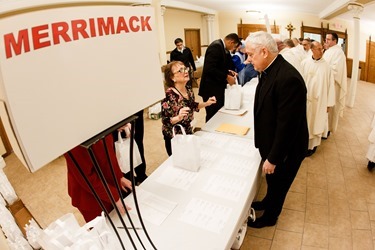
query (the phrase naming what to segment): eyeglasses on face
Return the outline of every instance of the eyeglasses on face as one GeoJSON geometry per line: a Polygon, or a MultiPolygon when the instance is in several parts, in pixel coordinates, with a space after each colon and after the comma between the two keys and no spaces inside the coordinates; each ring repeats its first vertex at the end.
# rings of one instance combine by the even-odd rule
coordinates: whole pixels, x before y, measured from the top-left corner
{"type": "Polygon", "coordinates": [[[181,73],[190,72],[190,68],[188,67],[181,67],[178,71],[174,72],[174,74],[179,73],[181,73]]]}

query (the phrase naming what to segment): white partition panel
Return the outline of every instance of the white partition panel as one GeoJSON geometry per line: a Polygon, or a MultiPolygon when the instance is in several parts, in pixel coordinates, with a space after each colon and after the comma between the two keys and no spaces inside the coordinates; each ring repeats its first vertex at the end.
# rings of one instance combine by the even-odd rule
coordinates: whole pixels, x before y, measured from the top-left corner
{"type": "Polygon", "coordinates": [[[104,3],[92,5],[86,3],[82,7],[78,4],[53,6],[0,14],[0,67],[1,98],[5,101],[12,126],[24,157],[30,171],[35,171],[72,148],[125,118],[163,98],[164,94],[158,51],[157,31],[155,26],[154,9],[150,7],[135,7],[104,3]]]}

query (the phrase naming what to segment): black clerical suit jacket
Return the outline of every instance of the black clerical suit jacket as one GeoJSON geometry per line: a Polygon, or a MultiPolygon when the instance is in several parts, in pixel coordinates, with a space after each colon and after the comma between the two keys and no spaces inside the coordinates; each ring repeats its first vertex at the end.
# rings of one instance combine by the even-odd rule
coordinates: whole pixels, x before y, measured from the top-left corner
{"type": "Polygon", "coordinates": [[[192,72],[193,71],[196,71],[196,67],[194,59],[191,51],[189,48],[185,47],[182,53],[177,50],[179,49],[175,48],[171,53],[170,56],[170,60],[173,61],[179,61],[183,62],[186,67],[191,67],[192,72]]]}
{"type": "Polygon", "coordinates": [[[308,147],[308,130],[306,116],[306,87],[303,79],[296,69],[290,64],[279,54],[274,61],[265,71],[260,74],[254,102],[254,126],[255,146],[259,149],[262,159],[277,165],[293,159],[302,160],[306,155],[308,147]]]}
{"type": "Polygon", "coordinates": [[[203,99],[205,101],[210,97],[215,96],[217,101],[216,105],[220,108],[224,105],[224,94],[227,83],[226,79],[228,74],[228,69],[234,70],[234,65],[229,52],[225,48],[222,40],[219,39],[212,42],[208,47],[206,51],[205,56],[202,74],[199,91],[198,93],[203,99]]]}

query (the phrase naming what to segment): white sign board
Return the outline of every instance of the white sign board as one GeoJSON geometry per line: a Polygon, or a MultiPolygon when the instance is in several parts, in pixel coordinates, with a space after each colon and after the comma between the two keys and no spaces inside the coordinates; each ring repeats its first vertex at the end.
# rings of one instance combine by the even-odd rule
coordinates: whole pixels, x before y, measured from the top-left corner
{"type": "Polygon", "coordinates": [[[18,12],[12,12],[8,15],[0,16],[0,74],[3,94],[15,134],[29,169],[35,171],[72,148],[113,125],[163,98],[164,94],[158,51],[157,32],[155,26],[154,9],[150,7],[136,7],[117,5],[87,5],[81,6],[73,5],[18,12]]]}

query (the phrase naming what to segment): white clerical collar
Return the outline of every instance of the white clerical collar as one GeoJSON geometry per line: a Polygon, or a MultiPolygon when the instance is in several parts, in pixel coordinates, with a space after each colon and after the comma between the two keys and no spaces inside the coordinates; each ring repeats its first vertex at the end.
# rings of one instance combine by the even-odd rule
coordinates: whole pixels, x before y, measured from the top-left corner
{"type": "Polygon", "coordinates": [[[274,62],[277,57],[277,55],[270,63],[263,71],[267,71],[265,70],[274,62]]]}
{"type": "Polygon", "coordinates": [[[224,49],[227,50],[225,44],[224,40],[222,38],[219,40],[221,40],[224,46],[224,49]]]}

